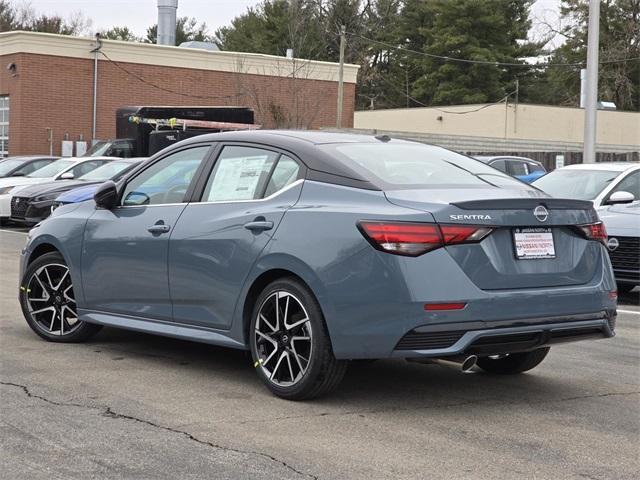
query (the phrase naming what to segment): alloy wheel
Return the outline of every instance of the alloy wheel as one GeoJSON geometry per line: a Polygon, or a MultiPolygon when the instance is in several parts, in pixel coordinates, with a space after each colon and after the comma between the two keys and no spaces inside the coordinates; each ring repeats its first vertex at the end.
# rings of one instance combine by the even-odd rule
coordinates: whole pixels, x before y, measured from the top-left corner
{"type": "Polygon", "coordinates": [[[25,297],[28,311],[35,324],[47,334],[61,336],[72,334],[81,324],[77,317],[76,306],[71,277],[67,265],[51,263],[38,268],[31,276],[25,288],[25,297]]]}
{"type": "Polygon", "coordinates": [[[312,338],[313,332],[309,316],[302,303],[296,296],[286,291],[276,291],[267,297],[259,308],[254,330],[255,341],[257,356],[256,367],[260,367],[269,381],[275,385],[283,387],[295,385],[303,378],[309,367],[312,353],[312,338]]]}

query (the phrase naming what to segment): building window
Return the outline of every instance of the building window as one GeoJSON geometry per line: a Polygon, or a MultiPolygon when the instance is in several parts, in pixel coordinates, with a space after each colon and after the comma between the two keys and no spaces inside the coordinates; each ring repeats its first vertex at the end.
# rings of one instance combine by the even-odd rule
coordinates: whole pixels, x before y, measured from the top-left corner
{"type": "Polygon", "coordinates": [[[9,142],[9,95],[0,95],[0,158],[8,156],[9,142]]]}

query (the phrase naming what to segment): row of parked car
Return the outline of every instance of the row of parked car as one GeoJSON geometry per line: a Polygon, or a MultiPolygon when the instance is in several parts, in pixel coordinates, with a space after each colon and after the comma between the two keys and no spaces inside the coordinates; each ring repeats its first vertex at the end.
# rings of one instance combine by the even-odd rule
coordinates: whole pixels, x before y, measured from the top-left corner
{"type": "MultiPolygon", "coordinates": [[[[609,236],[607,245],[620,291],[625,292],[631,290],[640,283],[640,164],[626,162],[570,165],[548,173],[540,162],[528,158],[505,156],[478,156],[476,159],[538,188],[555,197],[592,201],[599,215],[604,222],[609,236]]],[[[52,211],[60,205],[90,200],[99,185],[108,180],[118,181],[146,159],[107,157],[60,158],[47,156],[23,156],[0,159],[0,223],[9,221],[29,227],[48,217],[52,211]]]]}
{"type": "Polygon", "coordinates": [[[89,157],[65,158],[29,156],[23,157],[10,157],[0,162],[0,220],[4,223],[9,221],[27,226],[31,226],[47,218],[54,209],[63,204],[79,202],[91,199],[98,185],[108,180],[117,181],[142,162],[145,158],[89,157]]]}

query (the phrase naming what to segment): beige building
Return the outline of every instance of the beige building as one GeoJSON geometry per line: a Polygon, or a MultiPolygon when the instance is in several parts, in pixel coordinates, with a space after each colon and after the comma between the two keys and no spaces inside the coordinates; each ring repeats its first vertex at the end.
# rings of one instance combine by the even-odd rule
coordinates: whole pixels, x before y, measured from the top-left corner
{"type": "MultiPolygon", "coordinates": [[[[580,150],[583,139],[584,110],[579,108],[524,104],[483,104],[440,107],[376,110],[355,112],[354,128],[361,129],[404,133],[440,137],[465,138],[469,141],[476,137],[484,143],[493,141],[497,145],[520,145],[531,144],[531,149],[541,151],[548,144],[548,150],[580,150]]],[[[606,111],[600,110],[597,119],[597,142],[599,151],[622,152],[640,152],[640,112],[606,111]]]]}

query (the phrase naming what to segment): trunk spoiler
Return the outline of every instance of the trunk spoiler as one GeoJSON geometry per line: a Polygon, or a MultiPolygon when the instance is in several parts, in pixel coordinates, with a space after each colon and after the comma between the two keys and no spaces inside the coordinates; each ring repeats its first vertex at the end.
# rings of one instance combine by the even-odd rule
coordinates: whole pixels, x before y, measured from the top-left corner
{"type": "Polygon", "coordinates": [[[512,199],[496,199],[476,200],[450,203],[452,205],[465,210],[516,210],[534,208],[541,205],[550,210],[593,210],[593,205],[591,201],[567,199],[549,198],[514,198],[512,199]]]}

